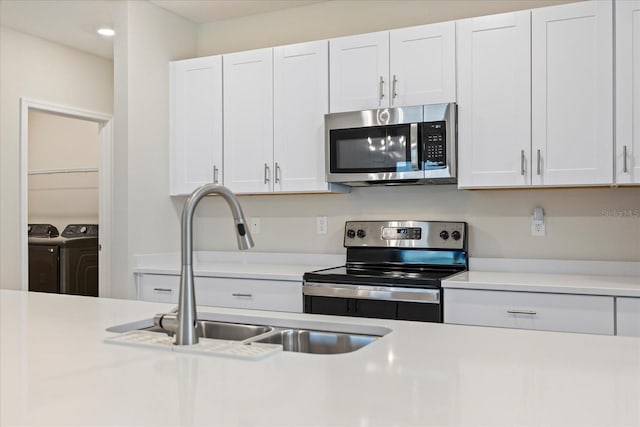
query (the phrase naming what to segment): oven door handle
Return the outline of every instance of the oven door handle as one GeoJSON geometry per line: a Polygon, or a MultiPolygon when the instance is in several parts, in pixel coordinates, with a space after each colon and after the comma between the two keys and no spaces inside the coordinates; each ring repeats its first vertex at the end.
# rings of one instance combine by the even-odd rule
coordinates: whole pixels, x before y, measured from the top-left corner
{"type": "Polygon", "coordinates": [[[334,284],[313,282],[304,282],[303,291],[303,295],[342,298],[365,299],[377,300],[440,304],[440,289],[411,288],[382,286],[334,284]]]}

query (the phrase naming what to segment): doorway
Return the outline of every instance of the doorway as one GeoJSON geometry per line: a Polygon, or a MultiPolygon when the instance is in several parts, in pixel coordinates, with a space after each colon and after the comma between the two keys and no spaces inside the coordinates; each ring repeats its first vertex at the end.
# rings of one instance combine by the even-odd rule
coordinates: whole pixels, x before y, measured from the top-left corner
{"type": "Polygon", "coordinates": [[[22,242],[21,260],[22,290],[29,290],[29,262],[28,223],[49,223],[58,228],[61,233],[67,224],[98,224],[98,296],[109,297],[111,293],[110,279],[111,185],[112,117],[107,115],[44,102],[21,99],[21,181],[20,185],[21,203],[20,210],[22,242]]]}

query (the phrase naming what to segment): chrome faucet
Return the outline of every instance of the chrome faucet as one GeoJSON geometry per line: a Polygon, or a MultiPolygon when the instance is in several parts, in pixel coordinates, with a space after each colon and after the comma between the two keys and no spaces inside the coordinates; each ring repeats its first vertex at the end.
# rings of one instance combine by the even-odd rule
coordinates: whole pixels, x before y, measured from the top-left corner
{"type": "Polygon", "coordinates": [[[182,261],[179,300],[177,311],[156,316],[154,323],[169,332],[175,332],[175,345],[190,345],[198,343],[198,338],[196,332],[196,305],[193,270],[193,217],[196,206],[203,197],[210,194],[218,194],[222,196],[230,207],[234,220],[238,245],[239,249],[244,250],[251,248],[254,244],[246,224],[241,207],[235,195],[225,186],[214,184],[205,184],[194,191],[186,201],[182,214],[181,237],[181,257],[182,261]]]}

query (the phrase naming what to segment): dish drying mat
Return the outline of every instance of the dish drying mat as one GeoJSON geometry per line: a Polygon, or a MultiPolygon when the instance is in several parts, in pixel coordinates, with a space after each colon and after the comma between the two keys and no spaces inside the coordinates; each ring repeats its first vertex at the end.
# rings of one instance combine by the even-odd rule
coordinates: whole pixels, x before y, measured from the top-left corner
{"type": "Polygon", "coordinates": [[[174,338],[161,333],[141,330],[135,330],[105,339],[105,343],[146,348],[150,348],[181,353],[187,353],[250,360],[259,360],[275,354],[281,352],[283,349],[282,345],[276,344],[260,343],[242,344],[241,342],[216,339],[200,338],[198,344],[180,346],[174,345],[174,338]]]}

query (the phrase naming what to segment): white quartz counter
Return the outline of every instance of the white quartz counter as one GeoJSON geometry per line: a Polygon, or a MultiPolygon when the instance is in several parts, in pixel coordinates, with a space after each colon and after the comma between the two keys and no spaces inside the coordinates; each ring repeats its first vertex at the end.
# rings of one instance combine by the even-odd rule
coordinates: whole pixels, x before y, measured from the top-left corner
{"type": "Polygon", "coordinates": [[[174,425],[245,426],[552,426],[640,426],[640,339],[634,338],[460,326],[442,324],[345,318],[287,313],[275,313],[200,307],[202,311],[238,316],[258,316],[295,320],[299,319],[390,327],[392,332],[370,345],[352,353],[337,355],[316,355],[282,352],[261,361],[247,361],[126,347],[104,343],[104,339],[114,335],[105,328],[145,318],[173,307],[166,304],[0,290],[0,426],[174,425]]]}
{"type": "MultiPolygon", "coordinates": [[[[294,281],[301,281],[305,272],[342,265],[345,263],[345,255],[327,254],[264,253],[251,251],[241,252],[208,251],[194,253],[194,274],[198,276],[294,281]]],[[[154,274],[179,275],[181,266],[179,254],[175,253],[136,255],[134,273],[139,274],[154,274]]]]}
{"type": "Polygon", "coordinates": [[[442,283],[443,288],[474,289],[512,291],[598,295],[640,297],[640,276],[605,276],[585,274],[522,273],[487,271],[467,271],[449,278],[442,283]]]}

